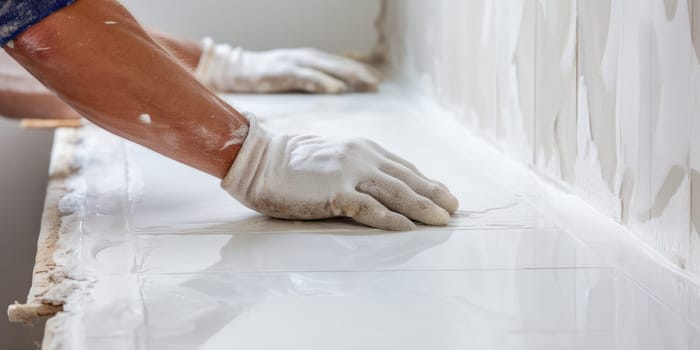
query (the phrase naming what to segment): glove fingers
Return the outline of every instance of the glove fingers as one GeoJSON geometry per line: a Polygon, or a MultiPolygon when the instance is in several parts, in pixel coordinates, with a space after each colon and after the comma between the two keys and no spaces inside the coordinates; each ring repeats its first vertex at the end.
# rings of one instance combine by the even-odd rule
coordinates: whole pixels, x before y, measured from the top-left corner
{"type": "Polygon", "coordinates": [[[397,163],[405,167],[411,171],[416,175],[425,180],[438,185],[444,189],[445,191],[450,192],[447,186],[440,182],[429,178],[423,174],[415,165],[403,158],[385,149],[376,143],[372,141],[368,140],[370,144],[374,149],[388,159],[397,163]]]}
{"type": "Polygon", "coordinates": [[[414,172],[398,163],[384,165],[381,169],[384,173],[400,180],[410,187],[415,192],[427,198],[451,214],[455,213],[459,205],[458,200],[443,186],[438,182],[429,180],[419,176],[414,172]]]}
{"type": "Polygon", "coordinates": [[[449,222],[450,216],[448,212],[437,205],[430,200],[416,193],[407,185],[397,179],[383,173],[379,173],[374,178],[363,182],[356,187],[358,191],[368,194],[376,199],[390,209],[406,216],[412,219],[429,225],[444,226],[449,222]]]}
{"type": "Polygon", "coordinates": [[[330,54],[320,51],[312,49],[310,54],[300,63],[307,67],[322,71],[327,74],[334,76],[342,80],[352,87],[356,91],[376,91],[377,87],[379,83],[379,79],[374,75],[368,67],[361,63],[348,58],[343,57],[330,54]]]}
{"type": "Polygon", "coordinates": [[[295,78],[293,82],[293,86],[295,90],[313,93],[337,94],[346,92],[350,89],[347,84],[341,80],[317,70],[305,67],[298,67],[294,72],[295,78]]]}
{"type": "Polygon", "coordinates": [[[351,194],[339,195],[334,204],[341,211],[342,215],[352,218],[356,222],[369,226],[385,230],[400,231],[409,231],[415,229],[415,224],[410,220],[402,215],[392,212],[372,197],[363,193],[356,192],[351,194]]]}

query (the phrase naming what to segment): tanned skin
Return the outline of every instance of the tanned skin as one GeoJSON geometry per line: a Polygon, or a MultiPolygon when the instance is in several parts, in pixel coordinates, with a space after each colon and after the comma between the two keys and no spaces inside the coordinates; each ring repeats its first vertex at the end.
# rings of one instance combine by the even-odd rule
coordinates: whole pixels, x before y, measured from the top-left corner
{"type": "Polygon", "coordinates": [[[160,36],[163,44],[159,43],[140,26],[124,7],[114,0],[81,0],[50,15],[15,38],[11,45],[6,45],[5,50],[39,81],[75,111],[101,127],[171,158],[220,178],[225,176],[240,148],[239,144],[227,145],[235,130],[247,125],[246,118],[197,81],[188,70],[195,66],[201,50],[194,44],[181,43],[177,39],[160,36]],[[148,115],[151,123],[144,123],[142,115],[148,115]]]}

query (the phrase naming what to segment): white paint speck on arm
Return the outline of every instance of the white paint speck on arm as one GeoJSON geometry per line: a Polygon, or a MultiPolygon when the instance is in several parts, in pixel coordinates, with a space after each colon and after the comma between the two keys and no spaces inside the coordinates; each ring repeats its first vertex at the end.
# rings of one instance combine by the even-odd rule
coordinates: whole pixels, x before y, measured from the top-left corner
{"type": "Polygon", "coordinates": [[[105,21],[104,24],[109,25],[117,24],[117,22],[113,21],[105,21]]]}
{"type": "Polygon", "coordinates": [[[139,117],[139,121],[144,124],[151,124],[152,122],[152,120],[149,114],[141,114],[139,117]]]}
{"type": "Polygon", "coordinates": [[[6,44],[10,49],[14,49],[14,44],[12,40],[11,40],[6,44]]]}

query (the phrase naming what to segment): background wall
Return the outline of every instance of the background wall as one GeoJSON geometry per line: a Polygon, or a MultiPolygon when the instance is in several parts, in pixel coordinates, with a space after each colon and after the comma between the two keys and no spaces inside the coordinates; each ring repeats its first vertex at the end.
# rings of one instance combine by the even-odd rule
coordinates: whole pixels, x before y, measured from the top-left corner
{"type": "Polygon", "coordinates": [[[508,0],[470,1],[448,0],[390,0],[391,53],[395,74],[418,83],[468,126],[478,130],[506,152],[531,165],[541,174],[565,184],[600,210],[623,224],[678,265],[700,277],[700,0],[508,0]]]}
{"type": "Polygon", "coordinates": [[[372,23],[379,9],[379,0],[254,0],[201,0],[197,1],[185,0],[121,0],[141,21],[144,25],[198,40],[205,36],[210,36],[219,41],[223,41],[250,49],[267,49],[285,47],[295,47],[312,46],[332,52],[342,53],[348,50],[356,50],[363,53],[369,51],[375,42],[376,35],[372,23]]]}
{"type": "MultiPolygon", "coordinates": [[[[332,52],[345,52],[349,50],[367,53],[377,38],[372,23],[380,6],[378,0],[225,0],[186,1],[182,0],[127,0],[122,2],[138,16],[144,25],[196,39],[209,35],[218,40],[237,44],[253,49],[264,49],[280,47],[313,46],[332,52]]],[[[0,274],[3,278],[0,288],[0,306],[8,305],[17,299],[24,300],[29,287],[45,190],[52,132],[24,131],[19,129],[16,122],[0,118],[0,208],[0,240],[0,274]]],[[[41,339],[43,332],[41,324],[31,328],[10,324],[5,317],[0,317],[0,349],[35,349],[34,342],[41,339]]]]}

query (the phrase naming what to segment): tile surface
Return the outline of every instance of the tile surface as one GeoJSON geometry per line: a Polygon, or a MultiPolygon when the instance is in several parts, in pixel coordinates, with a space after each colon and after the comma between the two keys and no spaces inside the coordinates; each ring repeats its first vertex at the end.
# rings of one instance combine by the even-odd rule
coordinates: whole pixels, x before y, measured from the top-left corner
{"type": "Polygon", "coordinates": [[[448,227],[420,227],[414,232],[390,233],[364,227],[343,219],[314,222],[281,221],[263,217],[238,204],[220,189],[216,179],[93,128],[86,129],[85,146],[103,143],[108,151],[89,153],[82,175],[87,207],[82,222],[81,269],[95,279],[91,294],[84,299],[79,318],[85,348],[126,349],[272,349],[389,349],[467,349],[689,349],[698,342],[697,328],[700,323],[700,291],[676,280],[667,271],[647,262],[645,254],[602,235],[592,240],[585,225],[575,232],[560,226],[548,211],[529,199],[533,192],[520,182],[527,171],[495,156],[497,152],[459,127],[440,110],[416,101],[407,105],[405,94],[390,83],[378,94],[342,96],[228,96],[228,100],[242,110],[254,110],[269,128],[329,135],[370,137],[411,160],[431,176],[440,178],[457,194],[463,206],[448,227]],[[400,133],[391,127],[401,117],[400,133]],[[618,268],[630,262],[637,270],[618,268]]]}

